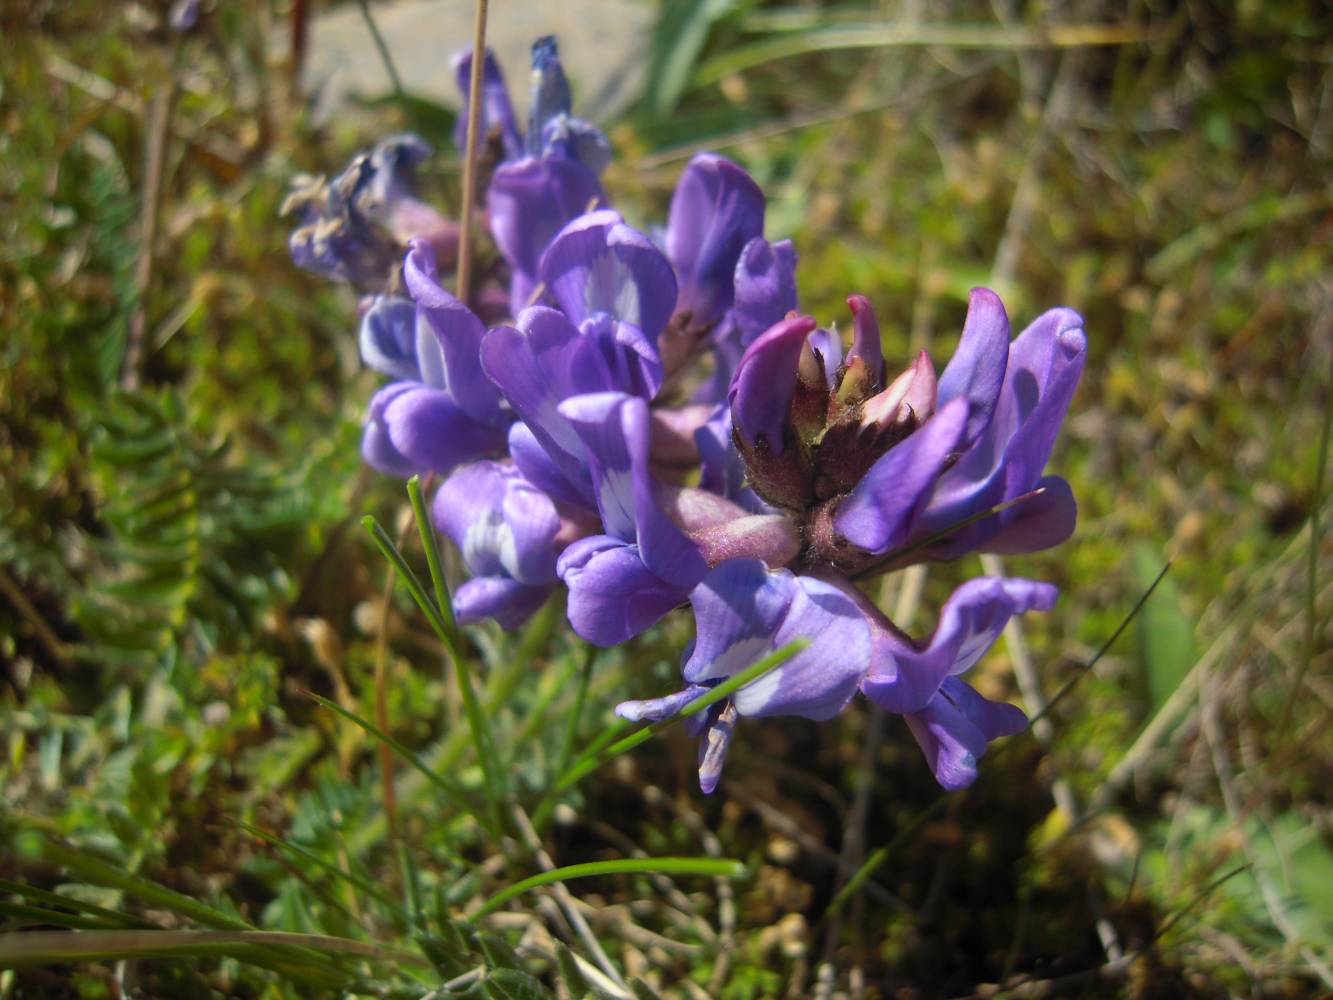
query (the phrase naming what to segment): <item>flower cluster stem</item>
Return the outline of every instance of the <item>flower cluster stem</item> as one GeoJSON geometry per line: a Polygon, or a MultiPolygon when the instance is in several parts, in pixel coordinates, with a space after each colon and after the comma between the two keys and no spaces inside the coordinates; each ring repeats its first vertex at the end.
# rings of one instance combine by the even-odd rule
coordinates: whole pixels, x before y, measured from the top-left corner
{"type": "Polygon", "coordinates": [[[460,238],[457,274],[457,298],[466,304],[470,301],[471,266],[472,262],[472,227],[477,191],[477,146],[479,138],[488,0],[477,0],[471,63],[469,96],[462,190],[462,204],[460,216],[460,238]]]}

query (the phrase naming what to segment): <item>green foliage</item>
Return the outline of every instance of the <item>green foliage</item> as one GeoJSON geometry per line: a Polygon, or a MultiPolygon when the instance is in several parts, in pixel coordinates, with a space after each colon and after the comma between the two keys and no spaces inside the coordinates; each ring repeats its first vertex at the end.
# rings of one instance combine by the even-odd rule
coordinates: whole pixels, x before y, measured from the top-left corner
{"type": "MultiPolygon", "coordinates": [[[[1197,654],[1194,641],[1194,623],[1181,606],[1180,592],[1174,581],[1167,577],[1146,604],[1136,625],[1140,651],[1140,660],[1144,672],[1151,710],[1156,711],[1176,689],[1195,661],[1197,654]]],[[[1146,544],[1140,543],[1131,552],[1132,579],[1141,590],[1149,587],[1164,561],[1163,557],[1146,544]]]]}
{"type": "MultiPolygon", "coordinates": [[[[1329,11],[1305,0],[1263,4],[1094,6],[1078,16],[1122,40],[1093,47],[1027,44],[1053,23],[968,0],[900,24],[897,5],[663,2],[640,102],[612,134],[624,155],[606,181],[636,225],[660,219],[684,158],[704,145],[740,159],[768,194],[767,236],[797,243],[803,309],[845,326],[847,292],[875,301],[889,359],[949,356],[972,285],[1000,282],[1016,330],[1057,301],[1084,312],[1093,354],[1051,468],[1073,482],[1081,529],[1057,551],[1009,559],[1007,571],[1061,583],[1060,606],[1024,624],[1045,693],[1074,684],[1054,712],[1051,748],[1021,736],[984,762],[985,780],[967,793],[941,798],[904,728],[889,719],[868,773],[865,712],[817,728],[798,719],[747,724],[718,795],[700,798],[689,781],[697,749],[677,728],[628,729],[610,711],[617,700],[671,689],[689,628],[678,620],[596,658],[565,633],[557,599],[518,637],[447,620],[457,558],[404,527],[401,486],[361,471],[356,440],[374,378],[357,371],[353,297],[293,269],[277,207],[294,172],[331,169],[387,131],[414,126],[443,151],[454,113],[418,96],[368,100],[315,127],[271,58],[291,7],[251,1],[206,5],[202,30],[178,41],[150,24],[156,5],[29,4],[7,21],[0,121],[0,308],[0,774],[7,810],[0,834],[0,955],[20,930],[31,958],[86,962],[0,973],[0,994],[114,996],[123,979],[150,996],[602,997],[585,941],[554,913],[516,807],[565,874],[594,932],[637,996],[808,994],[810,969],[830,953],[839,990],[857,973],[873,990],[951,994],[1105,967],[1098,919],[1139,949],[1132,988],[1168,995],[1314,992],[1332,946],[1325,759],[1328,545],[1307,533],[1327,392],[1329,11]],[[187,67],[168,138],[158,242],[139,281],[148,114],[177,57],[187,67]],[[1163,561],[1175,563],[1129,641],[1083,669],[1163,561]],[[1206,653],[1199,688],[1149,747],[1142,727],[1206,653]],[[866,782],[864,866],[837,867],[861,783],[866,782]],[[118,389],[134,318],[148,331],[142,390],[118,389]],[[354,522],[369,511],[381,525],[400,585],[384,605],[384,564],[354,522]],[[748,872],[725,886],[661,866],[673,857],[748,872]],[[1234,816],[1195,712],[1215,712],[1234,816]],[[1077,824],[1051,804],[1057,778],[1088,808],[1077,824]],[[45,941],[34,929],[169,936],[45,941]],[[1131,755],[1140,763],[1114,790],[1106,780],[1131,755]],[[1051,93],[1062,76],[1074,80],[1063,113],[1051,93]],[[1016,248],[1008,273],[995,273],[1001,245],[1016,248]]],[[[966,567],[933,567],[915,634],[929,632],[933,610],[966,567]]],[[[442,155],[425,170],[431,200],[456,204],[456,164],[442,155]]],[[[1018,700],[999,650],[976,668],[988,695],[1018,700]]]]}
{"type": "Polygon", "coordinates": [[[245,649],[252,645],[261,610],[291,595],[292,583],[285,572],[306,540],[301,530],[310,523],[313,503],[300,487],[300,478],[235,460],[229,439],[191,433],[181,403],[171,394],[123,393],[111,398],[92,440],[92,484],[101,497],[100,514],[109,537],[92,542],[96,559],[120,571],[101,574],[102,585],[86,592],[71,612],[87,636],[83,656],[105,663],[123,662],[141,664],[169,654],[191,656],[190,650],[245,649]]]}

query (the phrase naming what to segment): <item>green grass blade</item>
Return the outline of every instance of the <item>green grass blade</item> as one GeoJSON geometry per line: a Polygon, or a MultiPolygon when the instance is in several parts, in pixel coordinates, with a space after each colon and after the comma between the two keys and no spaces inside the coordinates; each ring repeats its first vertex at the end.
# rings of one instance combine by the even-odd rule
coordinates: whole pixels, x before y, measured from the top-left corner
{"type": "Polygon", "coordinates": [[[407,914],[388,896],[366,880],[327,861],[305,848],[288,842],[242,820],[234,819],[234,823],[246,832],[270,845],[285,851],[313,865],[346,882],[362,893],[376,900],[393,912],[406,923],[409,923],[407,914]]]}
{"type": "Polygon", "coordinates": [[[43,838],[42,853],[48,860],[60,865],[90,882],[120,890],[156,907],[165,909],[204,925],[222,930],[247,931],[254,928],[246,922],[175,891],[124,871],[85,852],[74,849],[48,838],[43,838]]]}
{"type": "Polygon", "coordinates": [[[1051,49],[1132,44],[1148,41],[1152,35],[1116,24],[1073,24],[1038,27],[985,24],[948,24],[867,22],[810,28],[792,33],[776,34],[752,43],[731,48],[702,65],[694,75],[692,83],[699,86],[715,83],[727,76],[776,61],[812,54],[855,49],[934,46],[954,49],[993,50],[1051,49]]]}
{"type": "Polygon", "coordinates": [[[565,772],[573,753],[574,744],[581,721],[591,677],[593,664],[596,657],[597,648],[589,644],[587,647],[575,699],[574,707],[570,714],[554,773],[559,776],[565,772]]]}
{"type": "Polygon", "coordinates": [[[392,565],[415,602],[426,617],[437,636],[451,651],[453,646],[453,636],[440,612],[428,595],[423,585],[392,540],[372,515],[367,515],[361,519],[363,526],[368,530],[374,543],[381,553],[392,565]]]}
{"type": "Polygon", "coordinates": [[[73,929],[124,929],[124,925],[118,922],[111,922],[106,919],[28,904],[0,901],[0,917],[6,917],[19,925],[58,926],[73,929]]]}
{"type": "Polygon", "coordinates": [[[423,957],[413,952],[330,936],[283,932],[252,931],[128,930],[106,930],[85,932],[48,931],[0,934],[0,968],[109,959],[126,959],[156,956],[229,955],[256,945],[300,948],[393,963],[405,963],[424,966],[428,964],[423,957]]]}
{"type": "Polygon", "coordinates": [[[768,655],[687,704],[676,715],[649,725],[613,742],[614,735],[631,725],[620,720],[564,772],[540,803],[533,817],[534,826],[541,829],[555,804],[556,796],[570,788],[585,776],[611,759],[647,741],[665,729],[695,714],[728,697],[737,690],[786,662],[809,645],[808,638],[800,637],[768,655]]]}
{"type": "Polygon", "coordinates": [[[532,889],[549,884],[579,878],[603,875],[639,873],[670,875],[693,875],[734,878],[746,875],[746,866],[740,862],[726,859],[666,857],[662,858],[628,859],[580,864],[557,868],[517,882],[489,898],[476,913],[478,918],[492,912],[510,900],[532,889]]]}
{"type": "Polygon", "coordinates": [[[152,924],[122,912],[95,905],[79,899],[5,879],[0,879],[0,892],[9,893],[52,908],[60,906],[91,918],[100,919],[107,923],[124,928],[152,928],[152,924]]]}

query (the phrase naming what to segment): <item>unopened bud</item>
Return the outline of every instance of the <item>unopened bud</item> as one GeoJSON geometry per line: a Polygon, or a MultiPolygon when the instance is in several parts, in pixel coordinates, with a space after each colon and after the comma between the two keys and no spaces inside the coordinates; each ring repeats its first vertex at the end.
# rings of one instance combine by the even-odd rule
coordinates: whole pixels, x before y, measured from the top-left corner
{"type": "Polygon", "coordinates": [[[903,372],[884,390],[866,403],[862,415],[863,433],[870,433],[876,440],[888,434],[896,439],[905,436],[926,420],[934,411],[938,391],[935,370],[928,354],[923,350],[914,363],[903,372]]]}

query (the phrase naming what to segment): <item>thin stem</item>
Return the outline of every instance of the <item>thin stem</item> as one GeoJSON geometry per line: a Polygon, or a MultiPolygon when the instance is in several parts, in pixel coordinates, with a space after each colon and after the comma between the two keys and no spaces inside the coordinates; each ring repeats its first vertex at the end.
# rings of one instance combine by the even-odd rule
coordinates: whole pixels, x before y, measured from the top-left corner
{"type": "Polygon", "coordinates": [[[149,118],[144,161],[144,181],[140,219],[140,242],[135,269],[136,303],[130,318],[121,377],[121,388],[132,390],[139,388],[146,357],[148,295],[153,282],[155,251],[159,233],[163,184],[171,120],[180,89],[179,70],[181,42],[178,38],[173,49],[167,78],[154,97],[149,118]]]}
{"type": "Polygon", "coordinates": [[[470,298],[472,254],[472,224],[477,192],[477,147],[479,139],[483,74],[485,59],[485,41],[488,0],[477,0],[472,54],[463,176],[459,251],[456,295],[466,305],[470,298]]]}
{"type": "MultiPolygon", "coordinates": [[[[784,663],[809,646],[810,639],[801,636],[707,691],[681,708],[676,714],[635,731],[607,746],[607,733],[560,775],[541,801],[533,815],[534,825],[541,830],[553,809],[558,795],[567,790],[588,774],[612,758],[645,742],[665,729],[695,714],[728,697],[738,689],[750,683],[784,663]]],[[[609,728],[609,734],[622,732],[627,724],[618,719],[618,724],[609,728]]]]}
{"type": "Polygon", "coordinates": [[[495,772],[495,753],[490,743],[485,714],[473,686],[471,666],[454,617],[447,585],[443,575],[434,528],[426,510],[419,477],[415,476],[408,483],[408,493],[420,535],[435,593],[435,601],[446,635],[446,646],[453,661],[464,704],[464,709],[482,770],[486,796],[496,827],[504,827],[500,807],[500,781],[495,772]]]}
{"type": "Polygon", "coordinates": [[[636,873],[649,874],[661,873],[739,878],[746,873],[746,865],[736,860],[701,858],[662,857],[658,858],[636,858],[578,864],[551,870],[513,884],[485,901],[474,916],[474,920],[494,911],[506,902],[531,889],[570,879],[603,875],[636,873]]]}
{"type": "Polygon", "coordinates": [[[370,11],[368,0],[358,0],[359,9],[392,85],[396,97],[402,98],[405,92],[398,74],[386,44],[370,11]]]}
{"type": "MultiPolygon", "coordinates": [[[[393,592],[396,582],[396,571],[391,565],[386,574],[375,654],[374,687],[376,723],[381,730],[387,733],[390,727],[387,699],[387,650],[393,592]]],[[[377,749],[383,788],[383,798],[389,841],[395,843],[399,842],[399,833],[392,753],[388,745],[381,740],[377,749]]]]}
{"type": "Polygon", "coordinates": [[[589,644],[586,651],[573,710],[570,715],[564,738],[554,772],[556,776],[562,775],[566,770],[573,752],[573,747],[584,709],[593,666],[597,651],[596,647],[589,644]]]}

